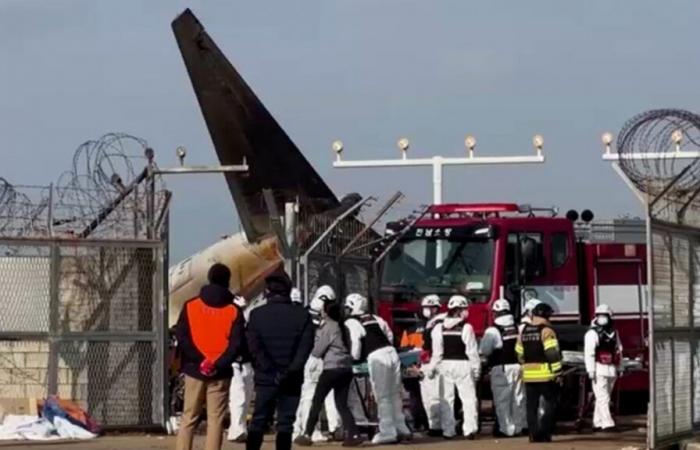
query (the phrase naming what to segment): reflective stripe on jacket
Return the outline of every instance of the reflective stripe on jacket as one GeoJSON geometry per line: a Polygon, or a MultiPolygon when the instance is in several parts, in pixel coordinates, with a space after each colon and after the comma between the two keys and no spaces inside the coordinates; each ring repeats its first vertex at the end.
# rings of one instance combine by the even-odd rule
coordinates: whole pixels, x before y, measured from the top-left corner
{"type": "Polygon", "coordinates": [[[546,320],[536,317],[533,323],[525,326],[518,338],[515,349],[519,360],[523,365],[523,382],[548,382],[554,380],[562,370],[562,359],[556,334],[546,320]]]}

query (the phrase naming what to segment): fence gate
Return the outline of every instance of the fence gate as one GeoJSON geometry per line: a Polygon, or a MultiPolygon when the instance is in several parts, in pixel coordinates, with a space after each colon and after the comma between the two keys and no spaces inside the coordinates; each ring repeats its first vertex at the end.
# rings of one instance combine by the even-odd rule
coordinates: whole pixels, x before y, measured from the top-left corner
{"type": "Polygon", "coordinates": [[[164,242],[142,241],[72,240],[45,239],[37,240],[2,238],[0,244],[0,292],[4,293],[0,306],[0,398],[43,398],[52,394],[77,401],[104,427],[139,427],[163,425],[165,421],[165,351],[164,316],[165,309],[164,280],[164,242]]]}

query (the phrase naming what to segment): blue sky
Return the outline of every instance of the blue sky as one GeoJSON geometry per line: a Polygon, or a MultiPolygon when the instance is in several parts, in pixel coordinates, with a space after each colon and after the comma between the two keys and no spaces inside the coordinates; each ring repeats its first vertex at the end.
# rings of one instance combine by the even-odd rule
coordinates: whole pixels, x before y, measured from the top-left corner
{"type": "MultiPolygon", "coordinates": [[[[464,135],[471,133],[477,137],[479,155],[530,154],[533,133],[544,134],[547,163],[541,166],[445,169],[445,201],[507,201],[592,210],[601,218],[639,212],[639,205],[607,164],[601,161],[600,134],[607,129],[616,132],[628,118],[649,108],[672,107],[700,111],[700,59],[698,54],[700,2],[692,1],[503,1],[497,2],[400,0],[216,1],[151,1],[3,0],[0,4],[0,122],[3,162],[0,174],[16,184],[48,184],[69,167],[73,151],[83,141],[110,131],[124,131],[149,140],[161,165],[175,164],[174,149],[180,144],[189,149],[189,163],[215,163],[215,155],[170,28],[170,22],[184,7],[191,7],[219,45],[337,194],[354,191],[386,197],[400,188],[413,205],[428,202],[432,196],[429,169],[395,169],[340,171],[331,167],[330,141],[340,137],[345,143],[347,158],[399,156],[394,143],[400,135],[411,138],[413,156],[462,155],[464,135]]],[[[235,211],[221,176],[169,179],[168,186],[174,191],[172,259],[179,260],[238,228],[235,211]]]]}

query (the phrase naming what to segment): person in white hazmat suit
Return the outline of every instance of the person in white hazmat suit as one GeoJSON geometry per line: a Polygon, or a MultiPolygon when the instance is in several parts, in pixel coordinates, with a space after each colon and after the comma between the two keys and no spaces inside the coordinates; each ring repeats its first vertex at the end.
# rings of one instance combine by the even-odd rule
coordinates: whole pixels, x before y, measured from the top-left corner
{"type": "Polygon", "coordinates": [[[525,398],[521,367],[518,361],[515,349],[518,333],[514,318],[510,310],[510,303],[504,299],[499,299],[494,302],[492,306],[494,325],[486,329],[480,343],[480,354],[487,359],[487,365],[490,369],[490,381],[493,395],[493,399],[497,420],[494,426],[493,435],[497,437],[510,437],[519,435],[526,426],[525,398]]]}
{"type": "MultiPolygon", "coordinates": [[[[435,367],[435,375],[431,378],[425,376],[421,379],[420,384],[421,398],[427,415],[429,427],[428,435],[433,437],[442,435],[442,427],[443,417],[449,416],[453,416],[453,411],[448,408],[442,399],[444,394],[444,384],[443,377],[435,367]]],[[[444,321],[447,313],[438,313],[440,305],[440,297],[434,294],[424,296],[421,303],[423,316],[427,321],[423,333],[423,349],[424,351],[423,370],[431,371],[435,365],[432,356],[432,340],[431,335],[433,330],[436,326],[444,321]]]]}
{"type": "MultiPolygon", "coordinates": [[[[323,360],[310,355],[304,367],[304,378],[299,405],[297,409],[293,432],[293,439],[304,433],[306,424],[310,411],[313,398],[320,375],[323,370],[323,360]]],[[[337,299],[334,289],[326,284],[317,289],[309,305],[309,312],[316,327],[320,326],[321,312],[326,302],[333,302],[337,299]]],[[[340,434],[340,419],[335,404],[334,397],[332,391],[326,398],[324,405],[330,431],[334,434],[340,434]]],[[[317,425],[311,437],[313,442],[324,442],[328,440],[321,432],[317,425]]]]}
{"type": "MultiPolygon", "coordinates": [[[[229,441],[241,443],[245,442],[247,437],[247,425],[246,421],[249,407],[250,407],[254,390],[252,360],[247,351],[244,351],[233,364],[233,374],[230,385],[229,394],[230,425],[227,437],[229,441]]],[[[250,308],[247,301],[244,297],[238,295],[234,297],[234,304],[241,310],[247,323],[250,312],[250,308]]]]}
{"type": "Polygon", "coordinates": [[[622,344],[613,322],[613,312],[607,304],[600,304],[595,311],[595,316],[590,329],[584,336],[584,357],[586,370],[591,381],[593,391],[595,398],[595,405],[593,417],[593,426],[595,431],[614,431],[616,427],[610,411],[611,394],[615,383],[622,358],[622,344]]]}
{"type": "MultiPolygon", "coordinates": [[[[480,375],[481,365],[475,333],[471,325],[465,322],[468,316],[468,301],[463,295],[453,295],[448,302],[448,313],[443,322],[435,326],[431,334],[433,348],[431,362],[434,360],[435,366],[425,375],[431,378],[435,377],[438,371],[444,378],[444,399],[450,411],[454,411],[455,388],[463,404],[463,435],[470,439],[474,439],[478,429],[478,405],[476,391],[476,384],[480,375]]],[[[442,423],[444,437],[450,439],[456,435],[456,422],[454,414],[450,414],[442,423]]]]}
{"type": "Polygon", "coordinates": [[[355,361],[367,361],[370,381],[377,405],[379,431],[372,439],[373,444],[394,443],[401,440],[410,440],[412,436],[403,413],[403,409],[401,393],[401,366],[398,354],[393,345],[393,334],[388,325],[382,318],[368,313],[368,300],[357,292],[347,296],[345,300],[346,319],[344,323],[349,332],[351,347],[351,355],[355,361]]]}

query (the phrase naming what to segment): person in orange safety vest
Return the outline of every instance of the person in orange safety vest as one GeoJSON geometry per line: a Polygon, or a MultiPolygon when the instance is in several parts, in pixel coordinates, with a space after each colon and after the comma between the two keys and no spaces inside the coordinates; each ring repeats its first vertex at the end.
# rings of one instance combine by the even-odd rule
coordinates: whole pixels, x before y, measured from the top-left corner
{"type": "Polygon", "coordinates": [[[185,376],[184,404],[181,424],[176,443],[176,450],[191,450],[195,430],[202,412],[206,406],[207,416],[207,425],[206,450],[219,450],[222,444],[224,420],[227,411],[229,386],[232,375],[232,364],[241,350],[244,337],[244,329],[243,314],[233,302],[234,296],[229,290],[230,270],[222,264],[213,264],[208,273],[209,284],[202,288],[199,295],[184,304],[176,326],[176,334],[181,360],[181,370],[185,376]]]}

